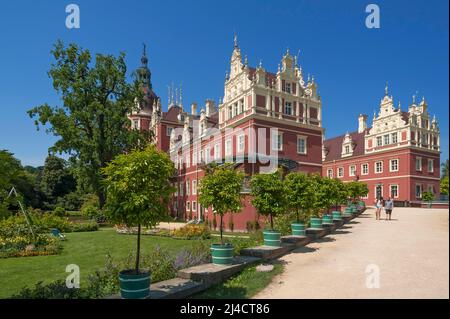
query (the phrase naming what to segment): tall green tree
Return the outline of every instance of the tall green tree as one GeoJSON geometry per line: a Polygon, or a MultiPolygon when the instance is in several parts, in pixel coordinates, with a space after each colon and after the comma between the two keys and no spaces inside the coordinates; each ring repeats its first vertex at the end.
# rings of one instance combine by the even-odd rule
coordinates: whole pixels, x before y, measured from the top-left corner
{"type": "Polygon", "coordinates": [[[279,171],[276,172],[269,174],[256,174],[252,176],[251,183],[251,193],[253,197],[252,202],[253,205],[261,215],[269,216],[271,230],[273,230],[273,216],[286,213],[287,205],[286,188],[279,171]]]}
{"type": "Polygon", "coordinates": [[[291,211],[295,212],[297,222],[300,222],[300,218],[305,223],[309,217],[310,210],[314,207],[315,203],[316,197],[315,193],[316,191],[311,182],[309,176],[303,173],[297,172],[292,172],[287,175],[285,179],[286,192],[288,206],[291,211]]]}
{"type": "Polygon", "coordinates": [[[69,169],[65,160],[54,155],[50,155],[46,158],[42,174],[41,183],[42,189],[47,196],[53,201],[57,200],[56,199],[76,190],[76,181],[74,177],[71,173],[69,169]]]}
{"type": "Polygon", "coordinates": [[[349,198],[353,201],[357,200],[359,198],[367,195],[369,190],[368,189],[367,184],[362,182],[356,181],[352,181],[350,182],[345,184],[345,185],[349,198]]]}
{"type": "Polygon", "coordinates": [[[440,186],[440,193],[445,195],[449,195],[449,178],[448,176],[441,179],[440,186]]]}
{"type": "Polygon", "coordinates": [[[94,63],[91,53],[75,44],[65,47],[62,42],[58,41],[51,52],[55,60],[50,69],[49,74],[53,81],[53,86],[62,99],[62,105],[52,106],[45,104],[33,108],[27,112],[33,118],[38,129],[40,124],[46,127],[46,131],[60,138],[50,149],[53,152],[68,153],[77,165],[79,172],[99,197],[101,207],[105,200],[105,192],[101,184],[100,169],[106,166],[115,156],[133,148],[137,145],[144,145],[147,138],[135,130],[130,130],[131,124],[127,116],[137,105],[143,96],[140,83],[136,80],[132,83],[127,82],[127,68],[125,62],[125,54],[121,53],[118,57],[110,55],[96,54],[94,63]]]}
{"type": "Polygon", "coordinates": [[[225,164],[206,171],[204,178],[200,181],[199,189],[200,193],[199,197],[199,201],[203,207],[211,207],[214,209],[214,213],[220,215],[220,231],[221,243],[223,246],[223,216],[227,213],[238,213],[241,209],[243,205],[242,200],[243,195],[241,192],[244,179],[244,173],[237,171],[230,166],[225,164]]]}
{"type": "Polygon", "coordinates": [[[31,206],[35,207],[39,205],[39,192],[36,183],[36,176],[23,168],[20,161],[14,157],[14,154],[6,150],[0,150],[0,214],[4,217],[8,215],[9,213],[8,209],[12,207],[17,209],[17,202],[14,200],[8,199],[8,194],[13,186],[19,194],[19,198],[25,206],[31,206]]]}
{"type": "Polygon", "coordinates": [[[158,222],[168,219],[168,204],[175,189],[171,184],[170,179],[176,171],[173,163],[167,154],[158,150],[153,146],[149,146],[144,150],[135,150],[127,154],[119,155],[104,168],[102,170],[105,176],[104,182],[107,190],[106,212],[111,221],[122,223],[130,227],[137,226],[138,230],[135,271],[139,274],[141,226],[154,227],[158,222]]]}

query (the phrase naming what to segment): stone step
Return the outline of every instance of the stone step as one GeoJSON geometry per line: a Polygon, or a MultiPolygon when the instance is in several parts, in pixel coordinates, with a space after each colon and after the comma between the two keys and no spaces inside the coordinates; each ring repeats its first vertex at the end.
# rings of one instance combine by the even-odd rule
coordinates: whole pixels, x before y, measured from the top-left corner
{"type": "Polygon", "coordinates": [[[323,237],[328,234],[329,234],[330,231],[326,229],[322,228],[307,228],[306,230],[306,234],[311,240],[315,240],[323,237]]]}
{"type": "Polygon", "coordinates": [[[183,299],[189,296],[202,291],[206,289],[207,287],[203,282],[199,282],[187,279],[179,278],[174,278],[169,280],[168,280],[157,283],[151,285],[150,294],[150,299],[183,299]]]}
{"type": "Polygon", "coordinates": [[[336,228],[335,224],[333,223],[322,223],[322,228],[324,228],[326,230],[330,231],[330,232],[335,230],[336,228]]]}
{"type": "Polygon", "coordinates": [[[245,248],[241,250],[240,254],[244,256],[250,256],[260,258],[264,260],[268,260],[275,259],[281,256],[286,254],[290,251],[296,248],[296,245],[292,243],[282,243],[280,247],[275,247],[262,245],[260,246],[245,248]]]}
{"type": "Polygon", "coordinates": [[[310,238],[307,236],[288,235],[287,236],[283,236],[281,237],[281,241],[284,243],[288,243],[293,244],[297,247],[296,248],[305,246],[306,245],[310,242],[310,238]]]}
{"type": "Polygon", "coordinates": [[[219,283],[224,281],[236,273],[244,269],[247,265],[258,262],[261,259],[253,256],[236,256],[233,261],[233,265],[215,265],[211,263],[199,265],[184,269],[178,271],[178,277],[203,283],[208,287],[219,283]]]}

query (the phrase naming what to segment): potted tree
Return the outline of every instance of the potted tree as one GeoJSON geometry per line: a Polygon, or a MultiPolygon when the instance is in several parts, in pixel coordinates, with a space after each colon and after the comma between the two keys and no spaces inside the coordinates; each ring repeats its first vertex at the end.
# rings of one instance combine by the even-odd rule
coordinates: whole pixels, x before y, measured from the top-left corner
{"type": "Polygon", "coordinates": [[[313,174],[309,176],[309,185],[314,191],[314,196],[311,203],[312,213],[310,219],[310,228],[322,228],[322,215],[321,210],[326,207],[328,202],[326,190],[324,186],[323,178],[318,174],[313,174]]]}
{"type": "Polygon", "coordinates": [[[166,153],[159,151],[153,146],[149,146],[143,150],[134,150],[127,154],[119,155],[102,170],[105,177],[104,181],[106,188],[107,199],[106,204],[106,212],[111,221],[122,223],[129,227],[137,227],[136,257],[134,269],[122,270],[119,275],[121,294],[122,298],[127,299],[145,298],[149,296],[150,290],[150,271],[140,268],[140,254],[141,226],[153,227],[159,222],[168,219],[168,205],[175,188],[171,186],[170,179],[174,173],[174,165],[166,153]]]}
{"type": "MultiPolygon", "coordinates": [[[[240,211],[242,207],[242,198],[243,194],[241,192],[244,179],[244,174],[235,170],[229,165],[218,166],[212,163],[212,167],[207,170],[204,178],[200,181],[199,190],[199,201],[203,207],[212,207],[214,214],[220,215],[220,244],[214,243],[211,247],[212,260],[215,265],[227,265],[232,263],[233,259],[233,246],[230,244],[225,244],[223,238],[223,216],[227,213],[236,213],[240,211]]],[[[213,221],[215,221],[215,216],[213,216],[213,221]]]]}
{"type": "Polygon", "coordinates": [[[334,209],[332,212],[332,219],[335,220],[341,220],[341,213],[339,209],[339,206],[346,203],[348,196],[347,190],[344,184],[340,179],[335,178],[331,180],[330,191],[330,195],[331,201],[334,205],[334,209]]]}
{"type": "Polygon", "coordinates": [[[432,208],[432,202],[435,198],[434,194],[431,192],[427,191],[422,194],[422,200],[428,203],[428,208],[432,208]]]}
{"type": "Polygon", "coordinates": [[[269,216],[270,225],[270,229],[266,229],[263,231],[264,239],[264,244],[268,246],[274,246],[278,247],[281,246],[281,232],[274,230],[273,223],[273,216],[284,213],[287,207],[286,188],[278,170],[277,172],[269,174],[257,174],[252,177],[251,182],[251,195],[253,196],[252,203],[260,215],[269,216]]]}
{"type": "Polygon", "coordinates": [[[291,223],[292,235],[299,236],[305,236],[305,222],[307,222],[307,216],[304,214],[310,210],[314,201],[314,189],[310,185],[309,178],[306,174],[295,172],[287,174],[285,181],[287,196],[288,208],[296,214],[296,220],[291,223]],[[302,213],[302,218],[299,217],[302,213]]]}

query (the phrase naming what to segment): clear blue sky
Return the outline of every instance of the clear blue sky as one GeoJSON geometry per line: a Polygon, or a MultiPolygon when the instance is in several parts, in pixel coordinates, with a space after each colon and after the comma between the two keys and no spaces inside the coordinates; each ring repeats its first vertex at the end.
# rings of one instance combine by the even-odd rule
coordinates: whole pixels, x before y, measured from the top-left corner
{"type": "Polygon", "coordinates": [[[261,58],[266,69],[275,71],[284,51],[288,46],[293,54],[301,50],[299,61],[305,73],[314,74],[323,100],[323,115],[327,138],[357,129],[357,117],[360,112],[368,114],[370,120],[383,95],[387,80],[396,103],[400,100],[405,111],[415,91],[427,98],[430,112],[439,118],[441,131],[442,159],[448,159],[449,63],[448,0],[406,1],[323,1],[319,0],[299,1],[265,1],[261,0],[193,1],[137,1],[133,0],[95,1],[8,1],[0,3],[0,149],[9,149],[26,165],[41,165],[46,157],[48,147],[57,139],[37,130],[25,110],[46,102],[52,105],[61,104],[46,73],[52,60],[49,51],[58,38],[66,42],[76,42],[94,52],[118,54],[121,50],[126,52],[129,71],[138,66],[143,42],[147,43],[149,60],[154,88],[167,108],[167,83],[183,83],[183,100],[186,106],[195,100],[202,106],[206,98],[217,99],[223,95],[223,83],[233,45],[233,32],[237,32],[241,49],[248,57],[251,65],[257,65],[261,58]],[[365,6],[370,3],[377,3],[381,10],[381,29],[367,29],[365,25],[365,6]],[[65,6],[71,3],[79,4],[81,12],[81,28],[69,30],[65,26],[65,6]]]}

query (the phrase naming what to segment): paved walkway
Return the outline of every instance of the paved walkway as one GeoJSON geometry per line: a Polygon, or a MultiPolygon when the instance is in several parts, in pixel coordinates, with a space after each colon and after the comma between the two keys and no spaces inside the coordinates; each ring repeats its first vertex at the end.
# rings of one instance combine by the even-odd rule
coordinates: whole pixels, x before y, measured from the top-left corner
{"type": "Polygon", "coordinates": [[[256,298],[449,298],[449,210],[438,209],[395,208],[392,221],[374,220],[374,209],[370,209],[332,234],[325,237],[319,242],[313,243],[279,259],[286,263],[285,272],[273,280],[271,285],[254,297],[256,298]],[[376,286],[374,268],[369,267],[370,275],[366,274],[366,267],[373,264],[379,266],[379,288],[367,288],[366,282],[376,286]]]}

